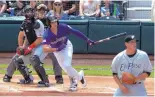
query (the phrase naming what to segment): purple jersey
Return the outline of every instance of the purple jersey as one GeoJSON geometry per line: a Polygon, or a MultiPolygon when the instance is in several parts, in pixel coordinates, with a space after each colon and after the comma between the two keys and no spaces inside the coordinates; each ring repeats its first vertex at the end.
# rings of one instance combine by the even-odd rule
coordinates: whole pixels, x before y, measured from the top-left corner
{"type": "Polygon", "coordinates": [[[46,31],[45,30],[43,44],[47,44],[51,46],[53,48],[57,48],[63,44],[67,44],[68,37],[66,37],[70,34],[74,34],[79,37],[87,41],[88,39],[83,33],[77,30],[72,28],[68,25],[64,24],[59,24],[58,26],[57,35],[56,35],[52,32],[51,31],[49,27],[46,31]]]}

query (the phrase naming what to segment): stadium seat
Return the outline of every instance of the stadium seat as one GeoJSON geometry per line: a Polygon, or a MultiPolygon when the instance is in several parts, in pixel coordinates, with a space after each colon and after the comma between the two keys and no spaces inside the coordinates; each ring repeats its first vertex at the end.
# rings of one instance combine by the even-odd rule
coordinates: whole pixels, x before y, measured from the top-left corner
{"type": "Polygon", "coordinates": [[[68,20],[96,20],[96,17],[92,17],[84,16],[72,16],[68,18],[70,19],[68,20]]]}
{"type": "Polygon", "coordinates": [[[103,16],[105,17],[100,17],[100,20],[119,20],[119,19],[112,16],[103,16]]]}

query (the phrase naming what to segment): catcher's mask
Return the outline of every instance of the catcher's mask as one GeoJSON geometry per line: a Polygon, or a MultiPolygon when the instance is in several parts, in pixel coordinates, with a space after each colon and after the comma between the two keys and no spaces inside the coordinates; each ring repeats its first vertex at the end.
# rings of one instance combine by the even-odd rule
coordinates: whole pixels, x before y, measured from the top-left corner
{"type": "Polygon", "coordinates": [[[25,11],[25,16],[26,20],[30,20],[30,21],[34,20],[35,14],[35,13],[34,9],[29,6],[25,9],[24,13],[25,11]]]}

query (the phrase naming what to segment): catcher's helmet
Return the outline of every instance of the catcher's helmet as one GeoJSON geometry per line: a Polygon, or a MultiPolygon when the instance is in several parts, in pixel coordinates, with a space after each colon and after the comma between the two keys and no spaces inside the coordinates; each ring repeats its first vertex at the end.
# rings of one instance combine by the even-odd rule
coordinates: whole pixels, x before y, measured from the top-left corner
{"type": "Polygon", "coordinates": [[[27,6],[24,12],[25,12],[25,18],[28,19],[33,19],[35,16],[35,14],[34,10],[31,6],[27,6]]]}

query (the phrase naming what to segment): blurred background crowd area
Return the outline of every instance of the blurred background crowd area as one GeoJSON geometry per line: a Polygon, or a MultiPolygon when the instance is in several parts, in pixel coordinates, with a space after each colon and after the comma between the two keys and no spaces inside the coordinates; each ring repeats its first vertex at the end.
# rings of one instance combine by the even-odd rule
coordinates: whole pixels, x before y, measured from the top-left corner
{"type": "Polygon", "coordinates": [[[36,15],[41,18],[45,17],[49,15],[54,15],[61,20],[72,20],[81,19],[102,20],[106,19],[105,20],[128,20],[126,19],[133,20],[150,20],[151,18],[151,8],[152,0],[133,1],[131,0],[113,0],[115,1],[107,0],[55,0],[51,1],[41,0],[26,0],[28,1],[18,0],[14,1],[10,0],[1,0],[0,3],[0,17],[7,17],[20,16],[24,16],[24,10],[29,6],[33,8],[34,8],[36,15]]]}

